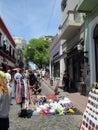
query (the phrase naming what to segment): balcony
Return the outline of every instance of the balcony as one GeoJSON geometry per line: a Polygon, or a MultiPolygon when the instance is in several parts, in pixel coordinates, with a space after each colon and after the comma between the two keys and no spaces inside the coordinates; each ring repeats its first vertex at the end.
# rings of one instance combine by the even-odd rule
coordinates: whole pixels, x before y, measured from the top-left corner
{"type": "Polygon", "coordinates": [[[98,7],[98,0],[79,0],[78,6],[77,9],[79,12],[91,12],[94,8],[98,7]]]}
{"type": "Polygon", "coordinates": [[[5,54],[7,53],[2,50],[0,50],[0,54],[3,58],[7,58],[9,60],[14,63],[16,63],[16,59],[12,57],[7,54],[5,54]]]}
{"type": "Polygon", "coordinates": [[[83,17],[81,13],[77,13],[73,14],[75,13],[70,11],[68,14],[68,15],[61,27],[60,30],[61,39],[66,39],[67,40],[73,37],[74,37],[74,36],[78,31],[82,25],[83,23],[83,17]]]}

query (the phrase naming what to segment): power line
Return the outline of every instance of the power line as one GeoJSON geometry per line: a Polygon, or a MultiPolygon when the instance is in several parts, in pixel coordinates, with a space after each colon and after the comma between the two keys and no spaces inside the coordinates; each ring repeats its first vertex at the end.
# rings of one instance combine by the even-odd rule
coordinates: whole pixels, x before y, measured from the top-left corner
{"type": "Polygon", "coordinates": [[[53,15],[55,7],[57,0],[54,0],[54,1],[51,12],[48,25],[47,24],[46,33],[48,30],[50,25],[53,15]]]}

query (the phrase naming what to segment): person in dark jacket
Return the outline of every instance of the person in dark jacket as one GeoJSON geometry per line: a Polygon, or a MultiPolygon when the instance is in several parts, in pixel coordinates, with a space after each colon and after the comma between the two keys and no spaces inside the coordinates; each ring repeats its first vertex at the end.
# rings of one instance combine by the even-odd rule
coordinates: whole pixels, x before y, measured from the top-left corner
{"type": "Polygon", "coordinates": [[[29,77],[28,78],[30,86],[33,86],[37,80],[37,79],[33,71],[34,70],[29,70],[29,77]]]}
{"type": "Polygon", "coordinates": [[[69,83],[70,77],[66,70],[65,69],[63,77],[64,87],[64,91],[69,91],[69,83]]]}
{"type": "Polygon", "coordinates": [[[29,96],[29,102],[31,102],[32,90],[34,85],[37,80],[36,76],[34,75],[34,71],[33,70],[29,70],[28,83],[29,96]]]}

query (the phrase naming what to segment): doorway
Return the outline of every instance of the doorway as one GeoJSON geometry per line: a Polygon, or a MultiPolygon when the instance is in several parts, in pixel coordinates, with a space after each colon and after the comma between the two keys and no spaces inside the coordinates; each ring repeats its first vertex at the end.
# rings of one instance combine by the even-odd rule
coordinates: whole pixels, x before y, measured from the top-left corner
{"type": "Polygon", "coordinates": [[[96,82],[98,82],[98,24],[97,24],[94,30],[94,37],[95,49],[95,59],[96,71],[96,82]]]}

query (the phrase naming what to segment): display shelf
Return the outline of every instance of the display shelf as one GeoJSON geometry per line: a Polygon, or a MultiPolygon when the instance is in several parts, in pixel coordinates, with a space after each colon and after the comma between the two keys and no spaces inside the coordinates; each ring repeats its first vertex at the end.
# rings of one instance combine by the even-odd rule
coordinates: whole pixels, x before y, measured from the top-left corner
{"type": "Polygon", "coordinates": [[[85,110],[83,114],[82,122],[79,130],[98,130],[98,89],[94,88],[89,92],[89,95],[87,105],[85,110]]]}

